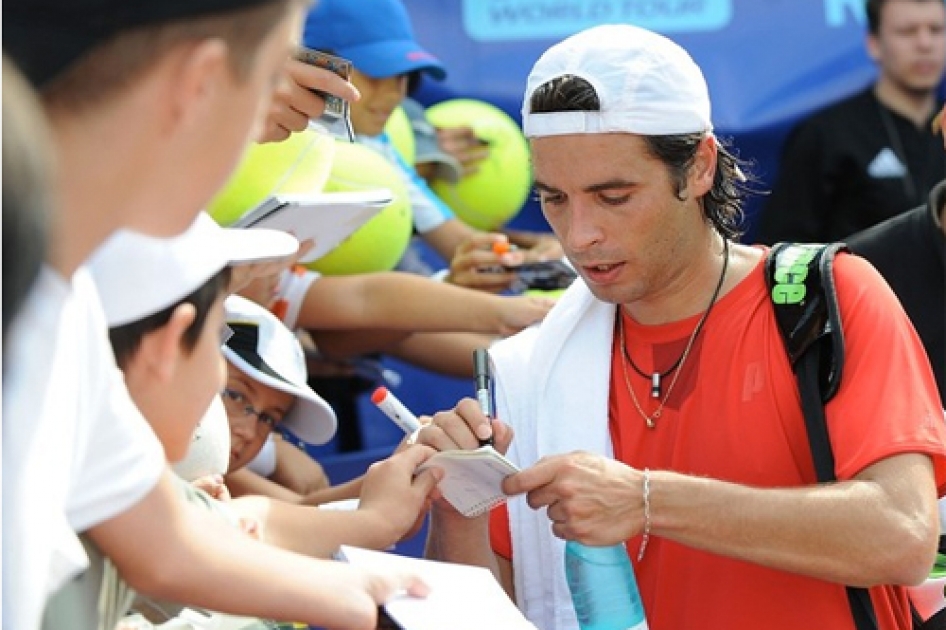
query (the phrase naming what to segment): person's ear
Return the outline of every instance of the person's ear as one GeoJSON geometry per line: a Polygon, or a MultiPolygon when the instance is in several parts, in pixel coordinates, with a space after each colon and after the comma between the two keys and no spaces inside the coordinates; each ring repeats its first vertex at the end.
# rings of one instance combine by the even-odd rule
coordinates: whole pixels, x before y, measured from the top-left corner
{"type": "Polygon", "coordinates": [[[700,143],[696,150],[689,174],[689,189],[692,194],[698,197],[703,196],[711,190],[713,185],[717,166],[718,152],[717,140],[714,135],[708,134],[700,143]]]}
{"type": "Polygon", "coordinates": [[[182,343],[186,332],[196,318],[196,309],[191,303],[184,303],[175,308],[167,324],[145,335],[142,341],[140,351],[141,357],[151,376],[162,382],[170,382],[186,355],[182,343]]]}
{"type": "Polygon", "coordinates": [[[187,130],[202,123],[206,116],[216,115],[212,108],[219,107],[219,102],[213,97],[232,79],[229,58],[229,49],[225,42],[216,38],[204,39],[192,46],[180,46],[176,57],[171,63],[167,76],[170,104],[168,111],[168,124],[175,128],[187,130]]]}

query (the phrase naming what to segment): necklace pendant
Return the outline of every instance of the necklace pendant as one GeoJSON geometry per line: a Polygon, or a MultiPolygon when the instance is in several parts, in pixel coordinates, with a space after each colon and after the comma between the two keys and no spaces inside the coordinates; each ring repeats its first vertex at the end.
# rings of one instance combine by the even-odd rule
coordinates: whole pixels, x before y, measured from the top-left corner
{"type": "Polygon", "coordinates": [[[652,429],[656,427],[655,421],[659,416],[659,411],[653,415],[649,417],[645,417],[645,422],[648,429],[652,429]]]}
{"type": "Polygon", "coordinates": [[[651,378],[651,397],[658,400],[661,396],[661,375],[657,372],[653,372],[651,378]]]}

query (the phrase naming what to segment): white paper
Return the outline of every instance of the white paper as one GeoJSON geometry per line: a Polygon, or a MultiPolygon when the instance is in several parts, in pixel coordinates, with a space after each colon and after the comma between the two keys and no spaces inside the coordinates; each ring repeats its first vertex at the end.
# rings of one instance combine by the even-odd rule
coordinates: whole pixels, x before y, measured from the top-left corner
{"type": "Polygon", "coordinates": [[[389,616],[405,630],[481,630],[490,629],[521,630],[534,629],[510,599],[489,570],[479,567],[428,560],[346,546],[342,546],[339,554],[340,558],[359,567],[383,570],[409,571],[420,576],[432,591],[425,599],[403,595],[397,596],[386,603],[384,607],[389,616]]]}
{"type": "Polygon", "coordinates": [[[292,233],[300,242],[312,238],[316,246],[299,262],[311,262],[326,255],[393,201],[392,192],[384,187],[372,190],[329,193],[273,195],[235,222],[231,227],[276,229],[292,233]]]}
{"type": "Polygon", "coordinates": [[[438,486],[445,499],[465,516],[474,517],[481,514],[506,500],[506,496],[502,491],[502,481],[511,474],[518,472],[519,468],[490,446],[484,446],[474,450],[449,450],[439,452],[426,461],[418,468],[417,473],[431,467],[441,468],[445,473],[438,486]]]}

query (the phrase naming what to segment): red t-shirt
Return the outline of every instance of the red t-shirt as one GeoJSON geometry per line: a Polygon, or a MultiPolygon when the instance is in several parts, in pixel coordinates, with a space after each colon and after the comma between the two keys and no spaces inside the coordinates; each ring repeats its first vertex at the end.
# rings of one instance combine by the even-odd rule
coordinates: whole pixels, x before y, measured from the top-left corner
{"type": "MultiPolygon", "coordinates": [[[[630,399],[622,370],[616,334],[612,351],[609,411],[610,431],[616,459],[638,468],[663,469],[761,487],[812,485],[816,480],[794,376],[789,366],[759,265],[749,277],[718,302],[690,353],[655,428],[649,430],[630,399]]],[[[848,479],[874,462],[898,453],[919,452],[934,456],[936,480],[941,493],[946,485],[946,431],[933,377],[920,342],[891,291],[863,260],[841,255],[835,265],[846,343],[843,386],[826,408],[838,479],[848,479]]],[[[628,541],[650,627],[656,630],[702,630],[854,628],[843,587],[694,549],[653,535],[642,563],[636,563],[640,537],[628,541]]],[[[665,325],[643,326],[624,316],[629,354],[644,373],[671,365],[683,350],[700,316],[665,325]]],[[[911,627],[904,589],[886,587],[871,590],[881,630],[911,627]]],[[[493,511],[490,527],[494,552],[511,559],[508,513],[504,507],[493,511]]],[[[650,382],[628,368],[629,380],[645,412],[652,413],[659,403],[650,397],[650,382]]]]}

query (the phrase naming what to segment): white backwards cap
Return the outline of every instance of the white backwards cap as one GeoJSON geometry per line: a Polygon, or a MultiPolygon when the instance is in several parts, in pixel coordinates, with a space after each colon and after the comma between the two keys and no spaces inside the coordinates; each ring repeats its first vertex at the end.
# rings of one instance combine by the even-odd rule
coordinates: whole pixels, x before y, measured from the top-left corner
{"type": "Polygon", "coordinates": [[[629,133],[644,135],[668,135],[711,132],[712,128],[710,102],[707,85],[700,69],[685,50],[668,38],[635,26],[614,24],[594,27],[576,34],[549,48],[536,63],[528,78],[522,110],[524,134],[529,138],[564,134],[629,133]],[[578,111],[531,113],[531,98],[536,89],[550,81],[566,75],[573,75],[587,81],[594,89],[600,101],[600,111],[578,111]]]}
{"type": "Polygon", "coordinates": [[[88,264],[98,289],[108,326],[117,327],[137,321],[170,307],[198,289],[226,266],[285,259],[297,251],[299,243],[292,235],[277,230],[222,228],[206,213],[201,212],[185,232],[175,237],[167,238],[154,237],[124,229],[115,232],[93,253],[88,264]]]}
{"type": "Polygon", "coordinates": [[[258,304],[238,295],[231,295],[225,302],[226,322],[234,333],[225,343],[222,349],[224,356],[238,369],[252,379],[264,385],[296,396],[295,402],[281,423],[306,443],[317,445],[326,443],[334,436],[337,426],[336,413],[309,385],[304,353],[300,343],[292,331],[272,313],[258,304]]]}

